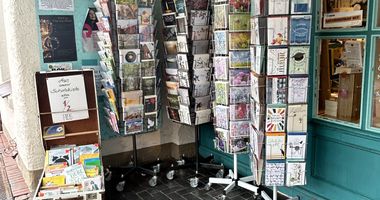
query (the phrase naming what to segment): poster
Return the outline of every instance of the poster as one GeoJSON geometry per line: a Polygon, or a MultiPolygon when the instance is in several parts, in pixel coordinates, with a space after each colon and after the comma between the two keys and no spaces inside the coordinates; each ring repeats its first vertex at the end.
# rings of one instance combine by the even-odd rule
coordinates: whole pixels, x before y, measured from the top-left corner
{"type": "Polygon", "coordinates": [[[66,76],[47,78],[47,84],[48,94],[52,119],[53,123],[58,123],[78,120],[85,119],[89,118],[89,114],[88,110],[86,92],[84,82],[84,75],[73,75],[71,76],[66,76]]]}
{"type": "Polygon", "coordinates": [[[77,56],[75,38],[74,23],[73,16],[69,15],[39,15],[40,25],[41,39],[43,54],[43,59],[44,63],[58,62],[69,61],[77,61],[77,56]]]}
{"type": "Polygon", "coordinates": [[[98,29],[97,25],[98,21],[96,14],[96,8],[88,8],[87,15],[85,22],[82,29],[82,41],[83,51],[86,52],[96,52],[100,50],[98,47],[97,42],[99,39],[97,35],[98,29]]]}
{"type": "Polygon", "coordinates": [[[70,11],[74,11],[74,0],[39,0],[38,2],[40,11],[41,10],[55,10],[70,11]]]}

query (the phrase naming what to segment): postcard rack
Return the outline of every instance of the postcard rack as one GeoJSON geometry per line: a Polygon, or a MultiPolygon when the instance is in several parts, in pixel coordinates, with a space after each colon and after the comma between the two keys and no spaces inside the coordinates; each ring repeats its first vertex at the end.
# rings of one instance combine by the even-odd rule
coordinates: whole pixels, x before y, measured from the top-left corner
{"type": "MultiPolygon", "coordinates": [[[[57,124],[53,122],[59,120],[58,124],[64,125],[65,135],[62,137],[43,138],[44,146],[47,151],[54,147],[89,145],[95,144],[99,146],[101,141],[100,136],[98,109],[94,72],[93,70],[73,70],[61,72],[37,72],[35,75],[39,112],[41,132],[41,138],[44,128],[57,124]],[[72,97],[69,90],[63,90],[66,86],[68,89],[71,85],[76,87],[72,88],[79,91],[84,89],[87,109],[81,110],[75,110],[73,103],[77,97],[72,97]],[[52,108],[59,106],[66,101],[69,111],[56,112],[52,112],[52,108]],[[58,99],[53,97],[48,97],[56,91],[60,95],[58,99]],[[87,113],[88,117],[78,117],[77,112],[82,113],[87,113]],[[76,79],[70,79],[70,77],[78,77],[82,77],[78,79],[85,82],[75,82],[76,79]],[[64,85],[55,85],[53,84],[58,78],[62,80],[59,83],[64,85]],[[75,86],[83,84],[84,88],[75,86]],[[55,79],[50,83],[48,79],[55,79]],[[69,79],[71,82],[64,82],[69,79]],[[70,105],[73,107],[70,111],[70,105]],[[61,102],[57,100],[65,100],[61,102]]],[[[33,198],[35,199],[87,199],[85,200],[95,199],[100,200],[104,191],[104,178],[101,159],[101,153],[98,148],[98,156],[100,160],[100,167],[99,171],[100,177],[100,187],[91,191],[77,191],[52,195],[38,196],[42,188],[42,182],[45,172],[45,167],[33,198]]],[[[47,162],[44,166],[47,167],[47,162]]]]}
{"type": "MultiPolygon", "coordinates": [[[[288,186],[305,185],[307,132],[307,98],[309,85],[308,78],[310,47],[311,19],[310,0],[298,1],[268,1],[255,0],[251,16],[251,29],[252,33],[250,50],[253,60],[251,68],[251,110],[252,122],[250,126],[250,152],[252,172],[255,178],[254,182],[258,185],[273,186],[273,199],[277,199],[277,186],[288,186]]],[[[267,200],[272,199],[263,191],[260,195],[267,200]]]]}

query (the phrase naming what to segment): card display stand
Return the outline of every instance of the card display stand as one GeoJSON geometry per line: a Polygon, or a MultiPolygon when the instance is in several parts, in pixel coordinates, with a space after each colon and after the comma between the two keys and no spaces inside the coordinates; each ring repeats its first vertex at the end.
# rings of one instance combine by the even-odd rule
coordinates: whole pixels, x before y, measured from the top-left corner
{"type": "MultiPolygon", "coordinates": [[[[73,121],[62,122],[65,128],[65,138],[57,138],[43,139],[45,149],[48,150],[52,147],[55,147],[65,145],[73,145],[77,146],[89,144],[101,144],[99,122],[97,98],[95,87],[94,70],[71,70],[73,71],[57,72],[37,72],[35,76],[38,102],[40,116],[41,136],[42,138],[42,133],[45,127],[53,125],[52,114],[56,114],[51,111],[50,104],[53,102],[49,102],[47,79],[55,77],[62,77],[76,75],[83,75],[88,109],[87,109],[89,117],[85,119],[73,121]]],[[[38,193],[42,185],[42,179],[45,173],[45,169],[40,180],[38,186],[34,195],[34,199],[82,199],[87,200],[94,199],[98,200],[102,199],[102,195],[105,191],[104,186],[104,182],[103,169],[99,169],[101,177],[101,186],[98,190],[85,192],[87,191],[44,197],[37,197],[38,193]]],[[[100,161],[101,159],[101,152],[99,152],[100,161]]]]}

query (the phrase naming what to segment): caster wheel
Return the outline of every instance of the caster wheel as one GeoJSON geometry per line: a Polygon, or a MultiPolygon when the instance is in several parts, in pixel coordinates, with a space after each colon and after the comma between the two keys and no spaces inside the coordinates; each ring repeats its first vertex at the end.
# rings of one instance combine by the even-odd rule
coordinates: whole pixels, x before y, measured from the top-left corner
{"type": "Polygon", "coordinates": [[[157,166],[153,166],[153,170],[155,173],[159,173],[160,171],[160,164],[155,165],[157,166]]]}
{"type": "Polygon", "coordinates": [[[153,176],[149,181],[148,184],[152,187],[153,187],[157,185],[157,176],[153,176]]]}
{"type": "Polygon", "coordinates": [[[216,174],[216,178],[223,178],[224,174],[224,170],[222,169],[220,169],[216,174]]]}
{"type": "Polygon", "coordinates": [[[193,178],[191,178],[190,181],[190,185],[192,188],[196,188],[198,186],[199,178],[195,177],[193,178]]]}
{"type": "Polygon", "coordinates": [[[170,170],[166,175],[166,177],[168,180],[172,180],[174,177],[175,171],[174,170],[170,170]]]}
{"type": "Polygon", "coordinates": [[[207,183],[205,186],[205,190],[208,191],[211,189],[211,183],[207,183]]]}
{"type": "Polygon", "coordinates": [[[225,197],[227,196],[223,195],[219,197],[219,200],[225,200],[227,198],[225,197]]]}
{"type": "Polygon", "coordinates": [[[124,191],[125,183],[125,181],[122,181],[118,183],[116,187],[116,189],[119,193],[120,192],[124,191]]]}

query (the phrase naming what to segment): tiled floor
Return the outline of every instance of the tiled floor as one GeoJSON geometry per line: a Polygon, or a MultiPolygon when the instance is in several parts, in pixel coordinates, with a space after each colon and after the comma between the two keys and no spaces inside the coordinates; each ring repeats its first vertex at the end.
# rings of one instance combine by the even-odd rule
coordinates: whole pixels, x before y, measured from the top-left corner
{"type": "MultiPolygon", "coordinates": [[[[209,176],[215,176],[215,170],[211,172],[205,170],[201,170],[200,175],[200,180],[197,188],[190,187],[189,178],[194,177],[195,172],[191,169],[183,169],[177,170],[173,180],[166,180],[166,173],[162,172],[158,180],[158,184],[154,187],[149,186],[148,182],[151,177],[149,176],[141,176],[140,174],[134,173],[128,177],[124,192],[119,192],[114,188],[117,181],[113,180],[106,183],[106,199],[115,200],[155,200],[198,200],[202,199],[207,200],[218,200],[223,193],[224,186],[218,185],[212,185],[211,189],[207,191],[204,187],[207,182],[209,176]]],[[[236,188],[228,194],[226,200],[236,200],[255,199],[253,193],[239,188],[236,188]]],[[[112,177],[119,177],[115,173],[112,177]]]]}

